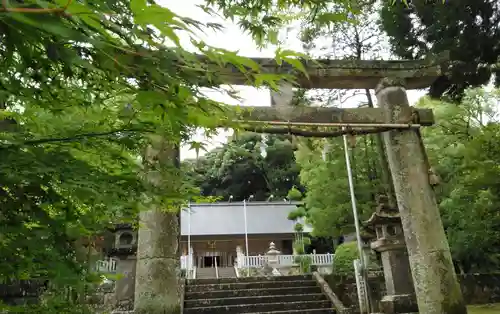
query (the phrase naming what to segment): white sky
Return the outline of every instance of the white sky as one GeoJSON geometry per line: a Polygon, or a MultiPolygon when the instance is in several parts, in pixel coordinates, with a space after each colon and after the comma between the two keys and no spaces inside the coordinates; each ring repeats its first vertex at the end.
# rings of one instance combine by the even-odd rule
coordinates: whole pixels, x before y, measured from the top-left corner
{"type": "MultiPolygon", "coordinates": [[[[222,31],[217,32],[211,31],[204,35],[200,34],[200,37],[209,45],[234,51],[238,50],[241,55],[249,57],[274,57],[275,53],[276,47],[267,47],[261,50],[254,43],[252,39],[249,35],[243,33],[235,23],[216,17],[210,16],[196,6],[204,2],[202,0],[157,0],[160,5],[167,7],[179,15],[189,17],[202,22],[211,22],[221,24],[226,28],[222,31]]],[[[215,100],[222,101],[226,103],[244,106],[270,106],[270,94],[268,90],[257,89],[249,86],[238,86],[234,88],[239,91],[243,102],[239,103],[230,97],[221,93],[213,92],[206,94],[215,100]]],[[[220,134],[210,139],[205,139],[201,134],[192,139],[198,141],[206,141],[206,148],[210,150],[224,143],[231,132],[221,132],[220,134]]],[[[294,36],[290,36],[281,39],[284,43],[283,48],[290,49],[297,51],[303,51],[300,40],[294,36]]],[[[407,92],[410,104],[414,104],[419,98],[425,94],[425,91],[412,90],[407,92]]],[[[195,158],[196,154],[193,150],[189,150],[188,146],[181,147],[181,159],[195,158]]],[[[190,47],[189,38],[181,38],[184,47],[190,47]]],[[[345,107],[351,107],[347,103],[345,107]]],[[[356,102],[351,106],[356,106],[356,102]]]]}

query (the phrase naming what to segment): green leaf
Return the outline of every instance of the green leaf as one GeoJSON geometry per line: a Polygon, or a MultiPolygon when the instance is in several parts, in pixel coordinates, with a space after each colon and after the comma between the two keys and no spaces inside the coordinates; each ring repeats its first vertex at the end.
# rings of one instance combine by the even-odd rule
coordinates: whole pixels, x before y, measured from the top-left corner
{"type": "Polygon", "coordinates": [[[63,37],[67,39],[72,39],[81,40],[86,37],[81,33],[74,30],[64,23],[57,19],[51,17],[47,18],[43,18],[43,23],[40,23],[40,20],[35,19],[27,14],[15,13],[9,13],[9,17],[22,23],[25,23],[29,25],[54,35],[63,37]]]}
{"type": "Polygon", "coordinates": [[[293,67],[297,69],[301,72],[308,78],[309,78],[309,75],[307,70],[303,64],[301,60],[295,58],[287,57],[283,57],[283,60],[288,63],[292,65],[293,67]]]}
{"type": "Polygon", "coordinates": [[[264,86],[262,85],[268,86],[275,90],[279,89],[279,83],[282,78],[281,76],[275,74],[263,73],[257,73],[259,74],[254,74],[254,86],[257,87],[264,86]]]}
{"type": "Polygon", "coordinates": [[[130,3],[130,7],[132,11],[132,13],[136,16],[142,16],[142,14],[146,11],[147,7],[147,1],[145,0],[131,0],[130,3]]]}

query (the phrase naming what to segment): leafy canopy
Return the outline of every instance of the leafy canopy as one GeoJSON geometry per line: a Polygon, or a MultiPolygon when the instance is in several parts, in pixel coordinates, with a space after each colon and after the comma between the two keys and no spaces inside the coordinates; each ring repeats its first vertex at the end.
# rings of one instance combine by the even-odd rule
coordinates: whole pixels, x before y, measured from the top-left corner
{"type": "Polygon", "coordinates": [[[459,101],[467,87],[477,87],[488,83],[496,72],[495,86],[500,86],[499,64],[500,48],[497,44],[500,40],[500,3],[495,0],[463,0],[432,3],[425,1],[407,1],[407,5],[391,0],[384,0],[380,13],[382,26],[389,37],[392,50],[399,57],[406,59],[419,59],[431,54],[437,54],[444,51],[449,51],[452,62],[447,74],[436,81],[430,89],[430,95],[435,98],[445,95],[459,101]]]}
{"type": "Polygon", "coordinates": [[[294,153],[294,148],[287,136],[264,136],[254,133],[242,133],[221,147],[209,152],[198,160],[187,161],[183,162],[188,177],[192,184],[199,187],[203,196],[216,196],[228,201],[232,195],[234,201],[240,201],[253,195],[255,200],[264,201],[272,196],[276,200],[283,200],[293,186],[299,184],[298,174],[299,170],[295,162],[294,153]]]}

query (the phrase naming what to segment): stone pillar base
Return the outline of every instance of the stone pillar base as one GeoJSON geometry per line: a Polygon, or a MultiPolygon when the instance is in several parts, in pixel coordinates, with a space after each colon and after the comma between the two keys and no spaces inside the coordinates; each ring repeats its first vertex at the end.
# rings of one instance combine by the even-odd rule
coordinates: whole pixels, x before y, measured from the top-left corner
{"type": "Polygon", "coordinates": [[[404,295],[388,295],[383,297],[380,303],[381,312],[385,314],[391,314],[412,313],[418,313],[418,306],[415,299],[415,296],[411,294],[406,294],[404,295]]]}

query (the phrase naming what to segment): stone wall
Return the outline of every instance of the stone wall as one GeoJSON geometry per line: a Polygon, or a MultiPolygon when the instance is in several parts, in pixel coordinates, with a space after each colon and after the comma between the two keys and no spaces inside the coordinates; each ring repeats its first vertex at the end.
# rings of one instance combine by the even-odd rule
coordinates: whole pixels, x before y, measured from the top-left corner
{"type": "Polygon", "coordinates": [[[467,304],[477,304],[500,303],[500,273],[495,274],[469,274],[460,276],[461,286],[464,299],[467,304]]]}
{"type": "MultiPolygon", "coordinates": [[[[327,282],[332,290],[346,307],[352,307],[359,310],[359,306],[355,278],[352,276],[346,276],[326,275],[322,275],[327,282]]],[[[369,287],[372,295],[374,299],[380,300],[385,292],[383,272],[372,272],[369,276],[369,287]]],[[[374,310],[376,311],[379,309],[375,308],[374,310]]],[[[376,304],[373,305],[377,306],[376,304]]]]}
{"type": "Polygon", "coordinates": [[[39,296],[46,290],[48,286],[48,282],[41,280],[21,280],[16,282],[2,283],[0,285],[0,302],[11,306],[24,304],[37,303],[39,300],[39,296]]]}
{"type": "MultiPolygon", "coordinates": [[[[481,304],[496,303],[500,302],[500,274],[469,274],[465,275],[459,275],[463,295],[467,304],[481,304]]],[[[358,303],[356,286],[354,277],[339,276],[333,275],[324,275],[325,280],[327,281],[333,291],[338,297],[344,305],[358,309],[358,303]]],[[[383,273],[378,272],[376,273],[371,273],[369,279],[369,285],[375,300],[380,299],[385,293],[383,273]]]]}
{"type": "MultiPolygon", "coordinates": [[[[49,286],[48,281],[40,280],[24,280],[5,284],[0,284],[0,303],[9,306],[18,306],[38,304],[55,295],[47,289],[49,286]]],[[[115,308],[115,283],[110,280],[100,284],[100,285],[92,288],[92,292],[85,296],[84,302],[91,308],[93,313],[100,314],[108,313],[115,308]]],[[[57,292],[61,295],[57,295],[65,297],[67,302],[78,302],[78,294],[71,292],[71,288],[68,288],[57,292]]],[[[2,314],[10,313],[13,311],[0,310],[2,314]]]]}

